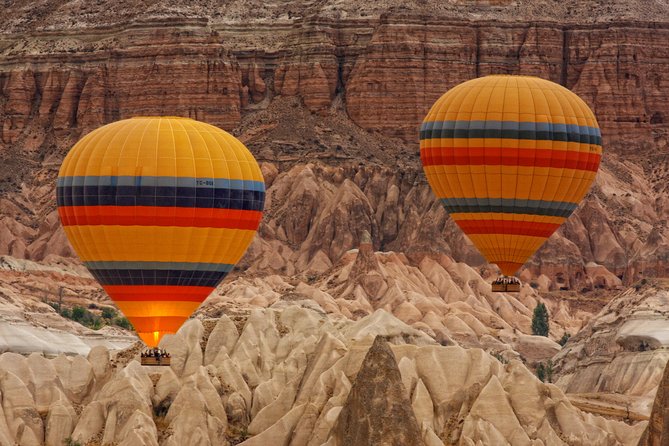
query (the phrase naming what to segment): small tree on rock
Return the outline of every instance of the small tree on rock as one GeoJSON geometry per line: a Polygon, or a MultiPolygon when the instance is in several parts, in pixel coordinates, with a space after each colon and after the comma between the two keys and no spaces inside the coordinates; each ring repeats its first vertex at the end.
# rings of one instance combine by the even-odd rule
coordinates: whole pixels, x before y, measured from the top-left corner
{"type": "Polygon", "coordinates": [[[531,329],[534,335],[546,336],[547,337],[549,333],[549,316],[546,307],[543,303],[539,303],[534,310],[531,329]]]}

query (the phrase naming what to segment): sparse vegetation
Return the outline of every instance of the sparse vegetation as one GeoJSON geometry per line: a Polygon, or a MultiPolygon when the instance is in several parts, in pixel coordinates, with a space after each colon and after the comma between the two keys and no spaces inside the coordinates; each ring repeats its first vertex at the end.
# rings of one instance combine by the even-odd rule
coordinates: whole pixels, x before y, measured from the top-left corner
{"type": "Polygon", "coordinates": [[[117,316],[117,312],[114,308],[110,307],[102,307],[101,316],[103,319],[112,320],[117,316]]]}
{"type": "Polygon", "coordinates": [[[543,303],[539,303],[534,310],[531,328],[532,328],[532,335],[549,336],[549,317],[548,312],[546,307],[543,303]]]}
{"type": "Polygon", "coordinates": [[[74,440],[70,437],[67,437],[63,442],[65,446],[81,446],[83,445],[79,442],[74,440]]]}
{"type": "Polygon", "coordinates": [[[160,418],[164,418],[167,414],[171,405],[172,401],[168,398],[153,408],[154,416],[160,418]]]}
{"type": "Polygon", "coordinates": [[[636,291],[640,291],[642,287],[646,285],[648,282],[649,281],[645,278],[642,279],[634,285],[634,287],[636,291]]]}
{"type": "Polygon", "coordinates": [[[100,307],[96,306],[94,307],[101,310],[101,315],[99,316],[85,308],[80,306],[75,306],[70,309],[57,302],[47,302],[53,308],[63,317],[74,321],[94,330],[98,330],[106,325],[114,325],[127,330],[133,330],[132,326],[126,317],[118,316],[118,312],[115,308],[106,306],[100,307]]]}
{"type": "Polygon", "coordinates": [[[561,339],[560,339],[558,343],[562,346],[565,346],[571,336],[571,334],[567,332],[565,332],[561,339]]]}
{"type": "Polygon", "coordinates": [[[114,325],[118,326],[127,330],[133,330],[133,328],[127,318],[123,317],[118,317],[114,319],[114,325]]]}
{"type": "Polygon", "coordinates": [[[508,360],[502,356],[502,354],[498,352],[496,352],[491,355],[496,358],[500,363],[504,364],[508,364],[508,360]]]}
{"type": "Polygon", "coordinates": [[[536,374],[539,379],[544,382],[552,383],[554,371],[552,360],[548,360],[545,364],[543,363],[539,363],[536,369],[536,374]]]}

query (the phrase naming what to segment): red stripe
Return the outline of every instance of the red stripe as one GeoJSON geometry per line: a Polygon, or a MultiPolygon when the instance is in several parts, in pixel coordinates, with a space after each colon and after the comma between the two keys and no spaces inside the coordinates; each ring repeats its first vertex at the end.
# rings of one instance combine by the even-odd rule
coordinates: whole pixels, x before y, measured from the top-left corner
{"type": "Polygon", "coordinates": [[[176,301],[203,302],[214,289],[213,287],[191,286],[141,285],[107,285],[102,286],[112,299],[118,301],[176,301]]]}
{"type": "Polygon", "coordinates": [[[579,151],[543,149],[501,148],[487,147],[426,147],[421,149],[421,160],[424,166],[441,165],[493,165],[550,167],[597,171],[601,158],[601,154],[579,151]]]}
{"type": "Polygon", "coordinates": [[[530,236],[543,237],[549,237],[561,225],[553,223],[527,222],[523,221],[498,220],[457,220],[456,222],[466,234],[509,234],[530,236]]]}
{"type": "Polygon", "coordinates": [[[206,227],[257,230],[263,214],[259,211],[209,208],[156,207],[150,206],[60,206],[58,210],[63,226],[78,225],[163,226],[194,227],[206,227]]]}

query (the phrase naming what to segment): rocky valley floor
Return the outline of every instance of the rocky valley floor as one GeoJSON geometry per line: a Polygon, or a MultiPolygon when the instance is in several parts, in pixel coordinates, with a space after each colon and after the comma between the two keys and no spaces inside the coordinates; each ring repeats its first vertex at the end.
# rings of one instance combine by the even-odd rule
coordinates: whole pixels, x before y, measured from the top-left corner
{"type": "Polygon", "coordinates": [[[226,280],[176,336],[166,338],[163,346],[172,352],[172,367],[143,367],[138,364],[140,346],[130,332],[108,326],[97,332],[60,316],[50,303],[63,294],[63,306],[112,306],[82,267],[63,258],[39,264],[7,257],[2,260],[2,337],[5,352],[0,358],[0,388],[3,412],[0,417],[0,444],[59,445],[69,437],[84,444],[163,445],[191,444],[302,445],[405,444],[402,436],[420,437],[425,445],[469,444],[636,444],[645,428],[666,360],[669,300],[664,281],[651,281],[623,291],[578,296],[573,293],[538,292],[526,284],[518,295],[493,293],[479,271],[445,256],[425,259],[416,267],[400,253],[376,252],[365,242],[325,272],[307,277],[247,274],[226,280]],[[546,304],[552,317],[550,337],[531,336],[531,312],[540,301],[546,304]],[[553,362],[553,384],[538,381],[535,368],[553,362]],[[566,332],[574,334],[563,349],[556,341],[566,332]],[[352,435],[365,441],[351,444],[352,435]],[[646,351],[639,350],[642,341],[649,345],[646,351]]]}
{"type": "Polygon", "coordinates": [[[635,445],[658,444],[663,428],[663,408],[669,397],[669,374],[662,373],[669,356],[669,282],[653,278],[669,276],[669,105],[668,3],[664,0],[480,0],[355,2],[348,0],[304,1],[146,1],[6,0],[0,3],[0,248],[0,446],[61,446],[67,440],[89,446],[276,445],[288,446],[449,445],[635,445]],[[236,135],[260,162],[268,193],[259,234],[238,266],[178,334],[164,340],[173,357],[172,367],[140,367],[138,338],[111,319],[105,327],[87,327],[61,315],[81,307],[97,318],[114,305],[76,259],[59,222],[55,202],[55,180],[64,155],[80,137],[103,124],[137,115],[182,115],[209,122],[236,135]],[[595,111],[602,131],[604,154],[595,184],[577,210],[518,273],[524,285],[518,294],[492,294],[490,284],[498,270],[487,264],[433,196],[420,167],[417,129],[431,104],[456,83],[492,73],[525,74],[552,80],[574,91],[595,111]],[[532,336],[531,317],[539,302],[549,308],[550,336],[532,336]],[[537,379],[537,367],[551,367],[550,383],[537,379]]]}
{"type": "Polygon", "coordinates": [[[1,444],[60,445],[67,437],[85,444],[160,445],[198,444],[298,445],[407,444],[406,437],[417,445],[474,444],[634,444],[646,426],[644,421],[632,425],[583,412],[574,406],[558,386],[540,382],[520,360],[500,361],[479,348],[464,348],[456,344],[442,345],[381,309],[357,321],[333,321],[322,312],[290,304],[282,309],[253,310],[243,319],[233,320],[225,315],[218,319],[190,320],[176,336],[167,339],[164,346],[172,352],[172,367],[141,367],[137,361],[138,349],[112,354],[102,346],[94,347],[88,355],[47,359],[36,353],[27,357],[8,352],[0,356],[3,409],[0,436],[1,444]]]}

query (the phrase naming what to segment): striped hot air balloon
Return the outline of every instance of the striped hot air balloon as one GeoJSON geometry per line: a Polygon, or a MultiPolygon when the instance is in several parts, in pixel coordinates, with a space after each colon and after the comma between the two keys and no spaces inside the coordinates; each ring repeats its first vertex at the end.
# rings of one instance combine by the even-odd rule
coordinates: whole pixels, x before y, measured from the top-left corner
{"type": "Polygon", "coordinates": [[[254,157],[241,142],[219,128],[190,119],[170,117],[139,117],[111,123],[87,134],[68,153],[60,169],[57,186],[57,202],[60,219],[68,238],[77,254],[135,328],[139,336],[148,346],[155,347],[165,333],[174,333],[224,278],[243,254],[255,235],[263,209],[265,190],[262,174],[254,157]]]}
{"type": "Polygon", "coordinates": [[[513,275],[577,207],[595,179],[602,152],[600,131],[595,116],[583,100],[567,89],[555,83],[535,77],[495,75],[467,81],[451,89],[434,104],[422,124],[420,135],[421,161],[430,186],[455,221],[490,263],[496,263],[505,275],[513,275]]]}

